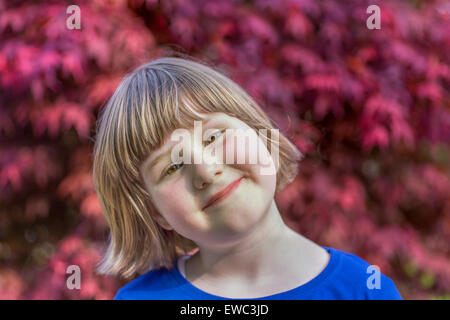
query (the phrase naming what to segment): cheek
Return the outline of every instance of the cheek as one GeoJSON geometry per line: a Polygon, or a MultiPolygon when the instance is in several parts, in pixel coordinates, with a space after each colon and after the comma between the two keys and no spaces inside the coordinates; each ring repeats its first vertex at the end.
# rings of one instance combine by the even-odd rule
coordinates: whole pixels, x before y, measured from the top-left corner
{"type": "Polygon", "coordinates": [[[250,173],[255,179],[260,179],[262,175],[265,181],[271,181],[276,180],[277,169],[276,166],[276,160],[271,155],[268,149],[267,141],[255,134],[255,137],[238,138],[235,133],[230,133],[226,138],[223,144],[223,162],[230,165],[237,167],[250,173]]]}
{"type": "Polygon", "coordinates": [[[172,225],[176,224],[185,214],[192,206],[191,202],[193,197],[189,197],[185,189],[180,187],[184,184],[180,181],[177,181],[177,183],[161,187],[151,193],[155,206],[159,213],[172,225]]]}
{"type": "Polygon", "coordinates": [[[223,144],[223,159],[224,163],[234,165],[254,165],[258,164],[258,145],[255,141],[246,136],[238,136],[238,133],[233,131],[228,132],[225,140],[223,144]]]}
{"type": "Polygon", "coordinates": [[[208,221],[205,217],[199,206],[195,201],[195,197],[186,190],[184,180],[180,179],[176,184],[165,186],[156,191],[152,192],[152,199],[154,199],[155,206],[158,211],[173,228],[181,235],[189,239],[195,240],[201,230],[208,230],[210,226],[208,221]]]}

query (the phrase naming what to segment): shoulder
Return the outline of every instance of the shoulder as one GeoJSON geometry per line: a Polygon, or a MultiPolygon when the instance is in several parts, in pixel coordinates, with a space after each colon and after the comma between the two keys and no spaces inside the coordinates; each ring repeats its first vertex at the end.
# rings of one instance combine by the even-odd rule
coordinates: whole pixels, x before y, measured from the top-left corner
{"type": "Polygon", "coordinates": [[[339,283],[342,288],[345,288],[347,295],[353,299],[369,299],[392,300],[402,299],[402,298],[392,279],[383,274],[379,267],[375,265],[372,265],[355,254],[349,253],[336,249],[330,248],[337,259],[338,263],[333,277],[339,281],[335,283],[339,283]]]}
{"type": "Polygon", "coordinates": [[[131,281],[124,286],[119,289],[114,298],[114,300],[127,300],[150,299],[159,299],[161,292],[168,289],[171,285],[169,275],[169,271],[162,269],[156,269],[148,272],[139,276],[135,279],[131,281]]]}

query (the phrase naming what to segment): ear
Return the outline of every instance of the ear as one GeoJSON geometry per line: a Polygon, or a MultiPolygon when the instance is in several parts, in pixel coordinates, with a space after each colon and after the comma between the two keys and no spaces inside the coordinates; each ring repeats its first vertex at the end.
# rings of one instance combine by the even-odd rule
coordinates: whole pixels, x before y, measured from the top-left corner
{"type": "Polygon", "coordinates": [[[169,231],[174,229],[173,228],[167,221],[164,217],[157,212],[156,213],[154,216],[156,222],[164,229],[169,231]]]}

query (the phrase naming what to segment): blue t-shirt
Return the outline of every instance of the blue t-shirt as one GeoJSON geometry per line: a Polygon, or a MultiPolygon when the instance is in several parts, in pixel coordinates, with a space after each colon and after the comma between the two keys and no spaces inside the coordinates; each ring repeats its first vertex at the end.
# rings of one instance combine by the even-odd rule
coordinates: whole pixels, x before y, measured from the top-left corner
{"type": "MultiPolygon", "coordinates": [[[[389,300],[401,300],[402,298],[393,281],[371,266],[367,262],[355,255],[324,246],[331,256],[327,265],[320,274],[308,282],[293,289],[276,294],[248,300],[364,300],[368,299],[389,300]]],[[[186,280],[179,270],[176,262],[175,267],[169,270],[164,268],[147,272],[122,287],[117,293],[114,300],[215,300],[230,299],[208,293],[196,287],[186,280]]]]}

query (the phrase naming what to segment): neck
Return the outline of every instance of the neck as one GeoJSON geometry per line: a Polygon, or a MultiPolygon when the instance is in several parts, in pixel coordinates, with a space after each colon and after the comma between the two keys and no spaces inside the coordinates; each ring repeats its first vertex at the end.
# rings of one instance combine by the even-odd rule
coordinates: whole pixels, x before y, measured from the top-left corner
{"type": "Polygon", "coordinates": [[[282,219],[274,200],[269,210],[261,222],[236,242],[212,247],[199,244],[199,250],[186,264],[186,277],[193,279],[220,279],[226,281],[226,279],[241,279],[246,282],[263,282],[283,270],[283,273],[292,271],[294,274],[299,272],[299,266],[303,265],[308,262],[306,258],[312,252],[320,247],[289,228],[282,219]]]}

